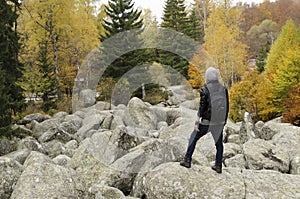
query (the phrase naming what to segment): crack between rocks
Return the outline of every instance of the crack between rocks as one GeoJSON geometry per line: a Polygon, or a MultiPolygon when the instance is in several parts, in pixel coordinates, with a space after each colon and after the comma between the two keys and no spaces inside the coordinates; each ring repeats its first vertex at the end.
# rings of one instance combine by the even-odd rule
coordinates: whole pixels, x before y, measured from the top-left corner
{"type": "Polygon", "coordinates": [[[242,168],[241,171],[243,178],[244,186],[245,190],[243,199],[246,199],[247,191],[247,186],[245,176],[242,168]]]}

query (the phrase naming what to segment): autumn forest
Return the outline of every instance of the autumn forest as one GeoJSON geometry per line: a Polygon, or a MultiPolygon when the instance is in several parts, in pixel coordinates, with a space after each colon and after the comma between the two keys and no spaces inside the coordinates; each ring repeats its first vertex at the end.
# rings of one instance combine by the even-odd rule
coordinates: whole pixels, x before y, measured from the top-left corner
{"type": "MultiPolygon", "coordinates": [[[[134,0],[109,0],[107,5],[98,0],[0,0],[0,130],[0,135],[6,135],[10,125],[23,116],[31,113],[40,112],[52,115],[60,111],[71,112],[73,91],[75,80],[82,64],[89,53],[96,48],[110,48],[112,53],[118,51],[117,46],[110,46],[104,45],[105,40],[119,33],[133,29],[137,29],[137,37],[127,46],[138,45],[145,41],[153,43],[159,42],[153,35],[161,29],[171,29],[187,36],[200,43],[202,48],[196,51],[189,62],[176,54],[158,49],[144,49],[132,51],[118,58],[107,68],[96,89],[99,94],[96,100],[109,101],[114,85],[126,72],[140,64],[169,65],[188,80],[194,89],[199,89],[204,83],[203,75],[207,67],[213,65],[219,69],[224,83],[230,92],[230,119],[236,122],[242,120],[245,111],[249,112],[255,121],[261,120],[265,121],[282,116],[284,121],[300,126],[300,0],[278,0],[274,2],[267,0],[260,4],[254,4],[238,3],[234,6],[231,0],[194,0],[192,4],[188,4],[183,0],[165,0],[164,9],[162,19],[157,19],[150,9],[136,8],[134,0]]],[[[159,103],[165,99],[166,94],[160,90],[158,85],[146,85],[147,96],[145,100],[151,103],[159,103]]],[[[137,90],[133,95],[140,96],[137,90]]],[[[180,44],[174,43],[174,48],[180,44]]]]}

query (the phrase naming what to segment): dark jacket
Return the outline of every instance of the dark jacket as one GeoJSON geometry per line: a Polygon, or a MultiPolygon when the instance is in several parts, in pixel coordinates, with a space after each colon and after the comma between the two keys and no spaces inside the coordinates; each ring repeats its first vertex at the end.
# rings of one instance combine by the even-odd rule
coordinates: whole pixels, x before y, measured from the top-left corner
{"type": "MultiPolygon", "coordinates": [[[[207,87],[207,84],[200,89],[200,103],[198,113],[198,117],[200,117],[205,120],[211,120],[211,114],[209,102],[209,95],[210,97],[209,91],[207,87]]],[[[229,105],[228,94],[228,90],[224,87],[226,95],[227,101],[227,106],[226,121],[225,119],[224,124],[226,124],[228,116],[229,105]]],[[[218,82],[213,82],[211,83],[215,83],[219,84],[218,82]]]]}

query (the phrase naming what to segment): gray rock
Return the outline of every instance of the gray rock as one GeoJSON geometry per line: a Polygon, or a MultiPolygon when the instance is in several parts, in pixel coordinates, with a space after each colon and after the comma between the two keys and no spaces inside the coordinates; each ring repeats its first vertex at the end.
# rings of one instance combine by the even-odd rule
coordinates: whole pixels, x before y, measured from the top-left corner
{"type": "Polygon", "coordinates": [[[40,123],[39,123],[34,120],[33,120],[31,124],[32,128],[32,131],[35,137],[38,138],[44,133],[49,130],[49,129],[58,127],[59,125],[59,121],[56,119],[49,119],[44,121],[40,123]]]}
{"type": "Polygon", "coordinates": [[[0,157],[0,198],[3,199],[9,199],[13,190],[13,188],[17,182],[17,181],[21,174],[23,170],[23,168],[21,164],[20,164],[16,161],[7,157],[0,157]]]}
{"type": "Polygon", "coordinates": [[[89,89],[85,89],[87,90],[82,90],[79,95],[80,107],[84,108],[89,107],[94,105],[96,101],[96,93],[93,91],[89,89]]]}
{"type": "Polygon", "coordinates": [[[64,154],[70,157],[73,157],[74,154],[76,149],[77,149],[79,145],[77,141],[76,140],[72,140],[68,142],[64,145],[64,146],[65,149],[64,154]]]}
{"type": "Polygon", "coordinates": [[[260,171],[248,170],[243,170],[243,173],[246,190],[245,198],[262,198],[283,199],[281,198],[298,199],[300,196],[300,176],[294,175],[290,175],[282,174],[278,172],[274,171],[268,171],[264,170],[260,171]]]}
{"type": "Polygon", "coordinates": [[[231,120],[228,120],[226,126],[225,124],[224,131],[226,132],[227,136],[234,135],[235,135],[239,134],[241,126],[232,122],[231,120]]]}
{"type": "Polygon", "coordinates": [[[110,114],[106,117],[105,118],[102,123],[100,128],[102,129],[106,129],[107,130],[111,129],[112,121],[114,118],[115,117],[111,114],[110,114]]]}
{"type": "Polygon", "coordinates": [[[187,100],[181,103],[180,106],[190,109],[194,110],[198,110],[199,106],[199,103],[197,99],[193,100],[187,100]]]}
{"type": "Polygon", "coordinates": [[[225,160],[225,163],[226,167],[234,167],[242,169],[245,169],[246,168],[246,164],[245,159],[243,154],[239,154],[235,155],[235,156],[225,160]]]}
{"type": "Polygon", "coordinates": [[[18,137],[22,137],[31,136],[33,134],[32,131],[23,125],[14,125],[12,126],[13,134],[18,135],[18,137]]]}
{"type": "Polygon", "coordinates": [[[48,115],[44,115],[39,113],[36,113],[28,115],[21,119],[18,123],[24,125],[28,124],[32,122],[34,120],[38,122],[42,122],[51,118],[52,117],[48,115]]]}
{"type": "Polygon", "coordinates": [[[162,130],[164,127],[168,127],[168,126],[167,122],[163,121],[162,121],[157,124],[157,128],[158,130],[162,130]]]}
{"type": "Polygon", "coordinates": [[[105,115],[101,114],[91,114],[93,115],[88,116],[83,120],[83,124],[81,128],[80,128],[76,134],[83,139],[89,136],[85,135],[90,131],[93,130],[97,130],[101,127],[100,126],[105,118],[105,115]]]}
{"type": "Polygon", "coordinates": [[[125,126],[125,125],[121,117],[116,115],[114,115],[112,120],[110,129],[113,130],[114,130],[119,126],[125,126]]]}
{"type": "Polygon", "coordinates": [[[227,138],[227,142],[230,143],[241,144],[241,139],[239,134],[231,134],[233,135],[229,135],[227,138]]]}
{"type": "Polygon", "coordinates": [[[243,145],[243,149],[246,161],[247,167],[250,169],[255,170],[268,169],[273,170],[280,171],[284,173],[288,173],[289,169],[289,157],[288,155],[282,147],[274,145],[271,142],[260,139],[254,139],[249,141],[243,145]]]}
{"type": "Polygon", "coordinates": [[[282,124],[278,123],[278,125],[274,125],[274,129],[279,132],[277,133],[273,136],[272,141],[276,146],[280,146],[285,152],[289,154],[291,161],[296,155],[300,154],[300,127],[297,127],[290,124],[282,124]]]}
{"type": "Polygon", "coordinates": [[[296,157],[295,155],[291,162],[290,171],[291,174],[298,174],[299,176],[300,172],[300,155],[296,155],[296,157]]]}
{"type": "Polygon", "coordinates": [[[42,145],[45,152],[49,157],[53,158],[61,154],[65,154],[66,150],[66,148],[65,148],[63,143],[58,140],[52,140],[52,141],[44,143],[42,145]]]}
{"type": "Polygon", "coordinates": [[[33,164],[46,163],[50,163],[54,164],[54,162],[47,156],[39,152],[33,151],[29,154],[29,155],[25,161],[23,165],[24,167],[25,168],[33,164]]]}
{"type": "Polygon", "coordinates": [[[180,166],[178,162],[174,163],[169,163],[161,164],[138,181],[135,182],[133,189],[133,195],[137,197],[142,197],[143,195],[147,198],[165,199],[166,198],[184,198],[188,199],[201,198],[242,198],[245,194],[245,190],[242,173],[237,170],[224,170],[222,175],[219,175],[210,168],[208,167],[203,167],[195,165],[191,169],[187,169],[180,166]]]}
{"type": "Polygon", "coordinates": [[[128,114],[125,114],[126,119],[130,121],[127,122],[132,125],[130,126],[137,127],[147,129],[147,130],[156,129],[157,123],[157,119],[156,114],[152,111],[150,107],[146,105],[143,101],[138,98],[135,97],[131,99],[128,104],[128,114]]]}
{"type": "Polygon", "coordinates": [[[61,166],[53,164],[52,162],[47,160],[47,157],[43,157],[40,153],[39,157],[45,161],[31,161],[31,163],[27,162],[27,165],[19,179],[17,183],[11,196],[11,199],[28,198],[82,198],[82,193],[84,192],[85,188],[81,181],[77,176],[74,170],[65,168],[61,166]]]}
{"type": "Polygon", "coordinates": [[[99,160],[90,152],[91,150],[87,148],[87,144],[82,144],[91,138],[87,138],[79,147],[68,165],[69,168],[75,169],[78,176],[82,179],[88,189],[91,185],[99,183],[118,188],[117,186],[120,181],[119,177],[121,174],[120,172],[115,170],[111,168],[107,165],[103,163],[99,160]]]}
{"type": "Polygon", "coordinates": [[[29,136],[25,138],[19,141],[18,140],[17,146],[17,150],[27,149],[31,151],[38,151],[42,152],[43,150],[42,145],[34,138],[29,136]]]}
{"type": "Polygon", "coordinates": [[[64,143],[68,142],[69,141],[75,139],[75,136],[71,134],[68,133],[62,129],[58,127],[59,128],[51,128],[41,135],[38,140],[42,143],[47,142],[48,142],[55,139],[59,140],[64,143]]]}
{"type": "MultiPolygon", "coordinates": [[[[74,116],[77,116],[81,118],[82,119],[84,119],[86,117],[86,113],[82,111],[76,111],[74,114],[74,116]]],[[[67,117],[66,118],[67,120],[67,117]]]]}
{"type": "Polygon", "coordinates": [[[82,124],[82,118],[74,114],[72,115],[67,115],[65,118],[65,122],[64,122],[59,125],[59,128],[71,134],[74,134],[81,128],[82,124]]]}
{"type": "Polygon", "coordinates": [[[29,155],[31,151],[27,149],[22,149],[24,150],[18,150],[5,155],[5,156],[2,157],[7,157],[16,161],[20,163],[21,164],[23,164],[29,155]]]}
{"type": "Polygon", "coordinates": [[[99,184],[94,184],[89,190],[90,193],[94,195],[95,195],[95,199],[126,199],[125,195],[119,190],[113,187],[108,186],[99,184]]]}
{"type": "Polygon", "coordinates": [[[55,113],[53,117],[55,119],[59,121],[59,123],[61,123],[65,121],[65,117],[69,114],[65,112],[57,112],[59,113],[55,113]]]}
{"type": "Polygon", "coordinates": [[[94,109],[102,111],[106,110],[110,110],[111,108],[111,104],[107,102],[102,101],[98,101],[93,107],[94,109]]]}
{"type": "Polygon", "coordinates": [[[225,142],[224,147],[223,159],[227,159],[233,157],[238,154],[241,154],[242,153],[242,149],[240,145],[233,143],[226,143],[225,142]]]}
{"type": "Polygon", "coordinates": [[[56,157],[52,159],[55,164],[65,167],[68,165],[71,160],[71,158],[65,155],[60,155],[56,156],[56,157]]]}
{"type": "Polygon", "coordinates": [[[245,112],[244,121],[243,119],[242,125],[240,129],[240,135],[241,143],[243,144],[247,142],[247,141],[255,138],[255,134],[254,132],[255,130],[254,125],[252,121],[251,117],[249,113],[245,112]]]}
{"type": "Polygon", "coordinates": [[[11,152],[14,150],[14,147],[12,143],[7,139],[1,139],[0,137],[0,156],[2,156],[11,152]]]}

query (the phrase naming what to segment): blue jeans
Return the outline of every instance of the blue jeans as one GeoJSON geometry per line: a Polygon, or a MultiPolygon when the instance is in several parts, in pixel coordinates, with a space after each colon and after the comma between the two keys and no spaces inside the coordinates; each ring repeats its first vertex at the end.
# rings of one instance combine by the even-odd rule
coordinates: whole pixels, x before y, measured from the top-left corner
{"type": "Polygon", "coordinates": [[[209,132],[211,132],[213,136],[214,139],[217,152],[216,153],[216,163],[220,164],[222,163],[223,153],[223,131],[224,125],[205,125],[199,124],[199,129],[200,131],[198,132],[194,130],[191,135],[189,141],[189,143],[186,154],[186,158],[192,158],[192,156],[196,146],[196,144],[198,140],[209,132]]]}

